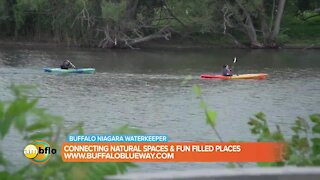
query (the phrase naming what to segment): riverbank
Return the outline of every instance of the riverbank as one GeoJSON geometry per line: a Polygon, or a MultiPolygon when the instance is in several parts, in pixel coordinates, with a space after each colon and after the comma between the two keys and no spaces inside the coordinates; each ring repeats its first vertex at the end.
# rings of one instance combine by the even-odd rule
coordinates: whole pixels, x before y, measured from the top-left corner
{"type": "MultiPolygon", "coordinates": [[[[229,43],[202,43],[190,41],[172,40],[156,40],[153,41],[142,43],[134,47],[136,49],[221,49],[253,49],[248,47],[239,47],[233,44],[229,43]]],[[[100,48],[91,46],[79,46],[62,42],[57,43],[50,41],[24,41],[18,40],[20,41],[8,40],[0,40],[0,47],[4,47],[27,48],[34,48],[38,49],[47,48],[59,48],[82,49],[84,48],[89,49],[102,49],[100,48]]],[[[293,43],[289,43],[281,46],[277,49],[320,49],[320,44],[293,43]]],[[[269,49],[268,47],[264,49],[269,49]]]]}

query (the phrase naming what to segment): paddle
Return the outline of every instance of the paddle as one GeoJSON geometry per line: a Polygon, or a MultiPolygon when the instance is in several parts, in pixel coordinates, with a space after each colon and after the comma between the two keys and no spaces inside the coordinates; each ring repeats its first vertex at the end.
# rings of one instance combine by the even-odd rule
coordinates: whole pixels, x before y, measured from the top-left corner
{"type": "Polygon", "coordinates": [[[73,68],[76,69],[76,66],[68,60],[68,61],[73,68]]]}
{"type": "MultiPolygon", "coordinates": [[[[237,63],[237,58],[235,56],[234,58],[232,67],[232,71],[235,72],[234,69],[236,61],[237,63]]],[[[237,75],[238,75],[238,74],[237,73],[237,75]]]]}

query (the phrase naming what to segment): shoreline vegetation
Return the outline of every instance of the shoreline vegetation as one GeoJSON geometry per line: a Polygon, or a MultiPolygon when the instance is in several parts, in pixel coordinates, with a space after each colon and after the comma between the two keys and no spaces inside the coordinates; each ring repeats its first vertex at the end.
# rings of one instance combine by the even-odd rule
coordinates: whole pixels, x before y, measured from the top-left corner
{"type": "MultiPolygon", "coordinates": [[[[152,42],[144,43],[137,46],[133,49],[139,50],[144,49],[173,49],[171,50],[178,49],[255,49],[248,47],[239,47],[232,44],[217,44],[219,43],[212,44],[197,42],[180,42],[172,41],[166,42],[156,41],[152,42]]],[[[46,42],[42,41],[25,41],[19,40],[21,41],[9,40],[5,41],[0,39],[0,47],[9,48],[34,48],[38,49],[45,48],[52,48],[83,49],[102,49],[98,47],[88,46],[79,46],[66,43],[58,43],[47,41],[46,42]]],[[[270,49],[276,50],[277,49],[292,49],[309,50],[320,49],[320,44],[311,44],[301,43],[299,44],[285,44],[276,48],[256,48],[256,49],[265,49],[265,50],[270,49]]]]}
{"type": "Polygon", "coordinates": [[[2,0],[0,4],[0,45],[36,46],[84,48],[121,49],[166,48],[228,48],[261,49],[320,49],[320,1],[316,0],[204,0],[200,1],[192,0],[107,0],[61,0],[57,1],[19,0],[2,0]]]}

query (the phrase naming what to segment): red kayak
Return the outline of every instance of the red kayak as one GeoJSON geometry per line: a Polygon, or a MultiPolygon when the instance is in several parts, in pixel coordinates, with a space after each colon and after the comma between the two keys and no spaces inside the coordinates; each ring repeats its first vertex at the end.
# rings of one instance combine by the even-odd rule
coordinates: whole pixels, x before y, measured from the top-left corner
{"type": "Polygon", "coordinates": [[[229,76],[225,76],[216,74],[202,74],[200,77],[204,79],[227,79],[225,80],[232,79],[257,79],[261,80],[266,78],[268,74],[263,73],[260,73],[256,74],[245,74],[229,76]]]}

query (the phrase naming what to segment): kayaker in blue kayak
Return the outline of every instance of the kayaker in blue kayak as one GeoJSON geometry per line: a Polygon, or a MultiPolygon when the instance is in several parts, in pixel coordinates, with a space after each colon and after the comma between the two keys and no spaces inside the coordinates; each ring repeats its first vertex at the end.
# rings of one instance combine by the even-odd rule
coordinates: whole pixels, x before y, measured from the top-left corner
{"type": "Polygon", "coordinates": [[[225,65],[223,66],[222,75],[225,76],[232,76],[233,74],[232,73],[232,69],[228,66],[230,65],[225,65]]]}
{"type": "Polygon", "coordinates": [[[60,66],[61,69],[67,69],[71,68],[75,69],[76,68],[69,60],[65,60],[60,66]]]}

